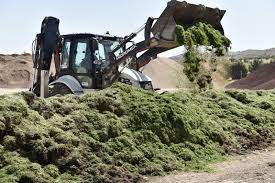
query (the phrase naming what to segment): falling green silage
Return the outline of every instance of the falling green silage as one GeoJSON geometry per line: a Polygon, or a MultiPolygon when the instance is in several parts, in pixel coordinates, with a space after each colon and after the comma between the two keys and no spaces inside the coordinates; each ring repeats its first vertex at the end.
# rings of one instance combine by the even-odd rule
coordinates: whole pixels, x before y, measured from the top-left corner
{"type": "Polygon", "coordinates": [[[207,88],[205,87],[210,84],[212,80],[211,77],[211,73],[206,73],[202,68],[202,63],[205,61],[197,49],[198,46],[205,46],[209,49],[214,51],[217,56],[224,56],[227,52],[231,44],[231,41],[217,30],[210,25],[202,22],[199,22],[192,25],[185,26],[179,25],[176,26],[175,35],[176,33],[178,43],[185,46],[187,50],[185,54],[184,68],[184,72],[191,82],[196,82],[201,89],[207,88]]]}
{"type": "Polygon", "coordinates": [[[139,182],[143,175],[162,175],[177,170],[208,170],[207,165],[212,162],[223,160],[226,154],[242,152],[266,144],[275,137],[275,96],[274,92],[249,92],[229,91],[225,93],[219,92],[204,92],[198,95],[187,92],[181,92],[173,94],[158,94],[137,89],[125,85],[117,84],[109,89],[79,97],[74,96],[54,97],[47,99],[34,98],[31,94],[25,93],[18,95],[0,96],[0,182],[117,182],[139,182]]]}

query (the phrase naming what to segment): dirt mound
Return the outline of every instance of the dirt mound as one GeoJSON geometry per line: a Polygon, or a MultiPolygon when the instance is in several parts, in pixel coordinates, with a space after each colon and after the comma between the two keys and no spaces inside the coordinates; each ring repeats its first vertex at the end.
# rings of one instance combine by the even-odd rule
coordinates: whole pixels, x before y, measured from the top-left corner
{"type": "Polygon", "coordinates": [[[189,84],[187,77],[184,75],[183,70],[183,66],[179,63],[171,59],[167,58],[158,58],[152,61],[142,69],[144,74],[148,75],[153,81],[153,86],[156,88],[166,89],[175,88],[187,87],[189,84]]]}
{"type": "Polygon", "coordinates": [[[275,87],[275,63],[271,63],[263,66],[259,69],[252,73],[247,76],[247,77],[232,83],[225,88],[247,89],[252,90],[267,90],[274,89],[275,87]]]}
{"type": "Polygon", "coordinates": [[[32,66],[31,55],[26,54],[22,55],[17,55],[13,54],[15,55],[1,55],[0,58],[0,87],[3,88],[27,88],[30,86],[31,82],[32,74],[31,69],[32,71],[32,66]]]}
{"type": "MultiPolygon", "coordinates": [[[[143,73],[147,75],[153,80],[153,84],[154,88],[168,89],[185,88],[193,88],[193,86],[190,82],[186,76],[183,71],[184,69],[183,65],[176,61],[172,59],[166,58],[160,58],[160,57],[150,62],[149,64],[142,68],[143,73]]],[[[219,90],[224,89],[225,85],[226,85],[226,81],[223,75],[224,70],[223,65],[219,64],[217,70],[219,71],[212,73],[212,77],[213,81],[212,81],[214,89],[219,90]]],[[[209,67],[208,64],[207,67],[209,67]]]]}

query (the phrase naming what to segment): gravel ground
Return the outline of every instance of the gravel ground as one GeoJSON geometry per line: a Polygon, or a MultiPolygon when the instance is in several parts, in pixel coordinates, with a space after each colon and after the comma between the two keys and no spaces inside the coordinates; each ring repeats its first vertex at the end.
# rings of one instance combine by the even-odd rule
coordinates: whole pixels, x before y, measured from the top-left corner
{"type": "Polygon", "coordinates": [[[169,175],[164,177],[160,177],[149,179],[149,183],[275,183],[275,143],[273,146],[265,150],[253,152],[247,155],[237,156],[230,158],[230,160],[225,162],[216,164],[212,166],[216,171],[213,173],[182,173],[175,175],[169,175]]]}
{"type": "Polygon", "coordinates": [[[9,94],[17,93],[23,91],[27,91],[30,89],[22,88],[16,88],[12,89],[4,88],[0,88],[0,95],[9,94]]]}

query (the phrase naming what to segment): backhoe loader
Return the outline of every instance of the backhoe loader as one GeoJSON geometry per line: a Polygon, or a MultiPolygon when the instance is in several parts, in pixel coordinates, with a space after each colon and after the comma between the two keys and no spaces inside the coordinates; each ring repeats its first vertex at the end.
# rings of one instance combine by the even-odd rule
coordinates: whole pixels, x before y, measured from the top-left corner
{"type": "Polygon", "coordinates": [[[141,72],[140,69],[154,59],[158,54],[174,48],[179,47],[175,33],[176,24],[185,25],[193,24],[195,22],[204,22],[210,24],[217,30],[224,34],[223,28],[221,22],[226,11],[215,8],[211,8],[201,5],[197,5],[171,0],[159,18],[148,18],[147,22],[137,31],[127,36],[123,37],[112,36],[109,34],[104,35],[92,34],[78,34],[60,35],[59,28],[59,19],[52,17],[45,17],[42,23],[41,29],[41,33],[36,36],[33,47],[33,55],[34,75],[31,91],[41,97],[47,97],[59,94],[73,94],[80,95],[89,90],[98,90],[106,88],[118,81],[148,90],[153,90],[152,80],[141,72]],[[144,40],[136,43],[131,40],[144,30],[144,40]],[[55,71],[54,75],[49,75],[51,64],[54,65],[55,71]]]}

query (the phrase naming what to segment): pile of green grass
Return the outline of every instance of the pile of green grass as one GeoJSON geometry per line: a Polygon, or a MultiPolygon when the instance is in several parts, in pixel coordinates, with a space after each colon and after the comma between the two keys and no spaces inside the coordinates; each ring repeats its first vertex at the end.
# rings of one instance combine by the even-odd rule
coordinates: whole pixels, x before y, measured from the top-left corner
{"type": "Polygon", "coordinates": [[[141,181],[143,175],[163,175],[176,170],[210,170],[206,167],[209,163],[223,160],[226,154],[237,153],[262,146],[271,141],[275,135],[275,92],[247,92],[229,91],[225,93],[219,92],[205,92],[197,95],[187,92],[159,94],[144,91],[120,84],[116,84],[110,88],[97,93],[88,94],[81,97],[74,96],[54,97],[47,99],[35,98],[31,93],[24,93],[17,95],[0,96],[0,182],[136,182],[141,181]]]}

